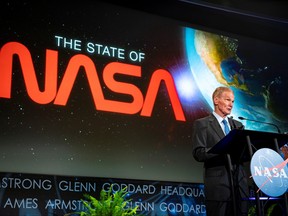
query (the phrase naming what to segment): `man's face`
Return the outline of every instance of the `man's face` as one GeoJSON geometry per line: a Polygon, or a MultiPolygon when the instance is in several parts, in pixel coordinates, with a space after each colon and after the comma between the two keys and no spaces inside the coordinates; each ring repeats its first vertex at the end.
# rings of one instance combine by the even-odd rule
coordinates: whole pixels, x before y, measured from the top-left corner
{"type": "Polygon", "coordinates": [[[215,112],[220,115],[220,116],[224,118],[226,116],[230,114],[232,110],[234,102],[234,95],[232,91],[226,91],[214,99],[215,108],[215,112]]]}

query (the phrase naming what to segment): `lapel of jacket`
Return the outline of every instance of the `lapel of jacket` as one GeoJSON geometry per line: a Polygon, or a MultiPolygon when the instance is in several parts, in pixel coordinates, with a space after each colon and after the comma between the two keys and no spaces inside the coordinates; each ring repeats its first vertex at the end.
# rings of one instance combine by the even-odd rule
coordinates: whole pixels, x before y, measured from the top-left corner
{"type": "Polygon", "coordinates": [[[209,122],[211,126],[211,127],[219,137],[221,140],[225,135],[219,123],[216,118],[213,114],[210,114],[209,122]]]}
{"type": "Polygon", "coordinates": [[[230,117],[228,117],[228,119],[230,126],[231,130],[235,129],[236,127],[236,126],[233,119],[230,117]]]}

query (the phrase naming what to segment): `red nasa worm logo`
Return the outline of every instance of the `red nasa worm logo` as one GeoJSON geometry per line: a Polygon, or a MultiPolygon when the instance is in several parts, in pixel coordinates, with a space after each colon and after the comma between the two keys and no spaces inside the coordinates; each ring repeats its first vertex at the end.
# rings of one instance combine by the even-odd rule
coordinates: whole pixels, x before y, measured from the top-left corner
{"type": "Polygon", "coordinates": [[[152,112],[161,81],[165,83],[174,113],[176,120],[181,121],[186,121],[184,114],[174,83],[173,77],[167,70],[161,69],[155,70],[152,75],[145,97],[139,88],[132,83],[117,81],[113,76],[117,74],[120,75],[141,77],[141,67],[136,65],[114,62],[110,62],[103,70],[103,79],[107,87],[113,92],[128,95],[132,98],[131,102],[111,100],[105,98],[102,90],[95,64],[88,56],[81,54],[77,54],[71,57],[69,61],[62,80],[57,90],[58,64],[58,51],[46,49],[45,80],[44,90],[40,92],[31,54],[27,47],[20,43],[16,42],[8,42],[1,47],[0,56],[0,98],[11,98],[11,92],[13,56],[18,56],[22,71],[27,92],[30,98],[35,102],[41,104],[47,104],[52,102],[56,105],[60,105],[65,106],[68,100],[77,75],[79,71],[80,67],[84,67],[89,85],[95,105],[96,110],[128,114],[135,114],[139,112],[141,116],[151,117],[152,112]]]}

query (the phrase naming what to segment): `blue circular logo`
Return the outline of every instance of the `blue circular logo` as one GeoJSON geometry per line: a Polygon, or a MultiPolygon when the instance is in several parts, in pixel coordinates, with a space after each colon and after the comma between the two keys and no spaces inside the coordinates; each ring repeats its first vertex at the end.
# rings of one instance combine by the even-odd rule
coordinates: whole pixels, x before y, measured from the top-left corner
{"type": "Polygon", "coordinates": [[[275,197],[283,195],[287,191],[288,185],[288,173],[287,162],[283,160],[283,158],[275,151],[271,149],[267,148],[263,148],[258,150],[253,154],[250,165],[250,169],[252,177],[255,183],[262,192],[269,196],[275,197]]]}

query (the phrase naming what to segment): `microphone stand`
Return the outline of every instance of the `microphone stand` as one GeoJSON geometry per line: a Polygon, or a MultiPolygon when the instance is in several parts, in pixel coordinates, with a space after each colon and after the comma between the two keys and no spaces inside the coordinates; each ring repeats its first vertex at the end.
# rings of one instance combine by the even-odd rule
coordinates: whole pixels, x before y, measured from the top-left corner
{"type": "Polygon", "coordinates": [[[280,128],[275,124],[273,123],[266,122],[250,119],[248,119],[240,116],[239,118],[238,116],[238,119],[243,120],[256,122],[264,124],[267,124],[275,127],[276,128],[278,133],[281,134],[280,128]]]}

